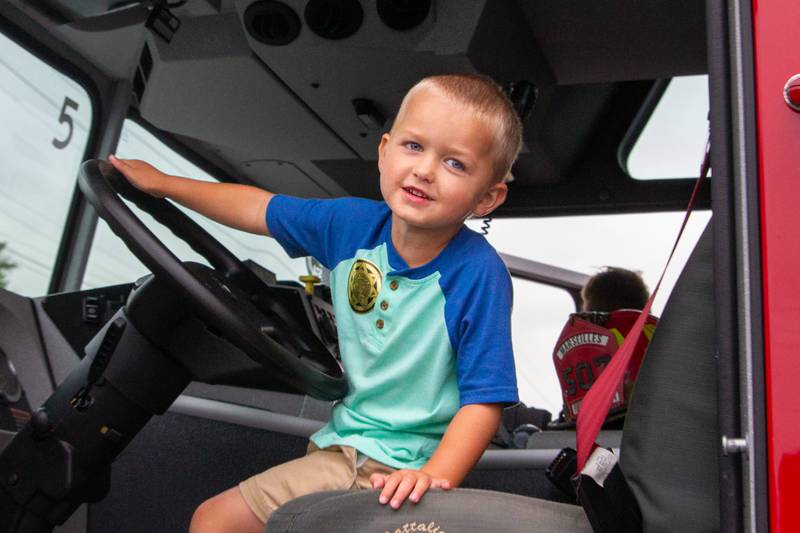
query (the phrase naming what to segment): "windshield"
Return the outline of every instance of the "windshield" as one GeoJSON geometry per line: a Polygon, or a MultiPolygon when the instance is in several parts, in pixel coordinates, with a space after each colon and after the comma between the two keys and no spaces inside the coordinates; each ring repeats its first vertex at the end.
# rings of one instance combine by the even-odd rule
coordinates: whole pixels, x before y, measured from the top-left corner
{"type": "Polygon", "coordinates": [[[44,294],[47,290],[75,185],[78,169],[86,150],[93,113],[89,94],[78,84],[0,33],[0,160],[0,287],[30,296],[44,294]]]}

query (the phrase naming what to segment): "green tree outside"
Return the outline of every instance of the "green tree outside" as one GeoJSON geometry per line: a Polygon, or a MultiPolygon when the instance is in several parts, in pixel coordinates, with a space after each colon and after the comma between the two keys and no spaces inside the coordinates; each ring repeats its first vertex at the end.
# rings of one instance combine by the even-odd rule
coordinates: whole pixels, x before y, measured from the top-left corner
{"type": "Polygon", "coordinates": [[[7,243],[0,242],[0,288],[5,288],[9,282],[8,273],[17,266],[17,265],[8,259],[4,257],[3,253],[7,243]]]}

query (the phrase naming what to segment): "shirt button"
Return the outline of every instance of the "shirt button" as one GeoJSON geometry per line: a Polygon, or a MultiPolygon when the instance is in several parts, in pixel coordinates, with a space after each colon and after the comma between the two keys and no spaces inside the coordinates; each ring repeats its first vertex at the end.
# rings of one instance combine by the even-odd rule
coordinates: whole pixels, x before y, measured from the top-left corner
{"type": "Polygon", "coordinates": [[[376,322],[376,327],[379,329],[383,329],[384,325],[384,321],[382,319],[378,319],[376,322]]]}
{"type": "Polygon", "coordinates": [[[384,311],[386,311],[388,309],[389,305],[387,301],[385,300],[383,300],[380,304],[380,308],[384,311]]]}
{"type": "Polygon", "coordinates": [[[397,280],[393,280],[390,282],[390,286],[391,290],[395,290],[398,288],[399,284],[397,280]]]}

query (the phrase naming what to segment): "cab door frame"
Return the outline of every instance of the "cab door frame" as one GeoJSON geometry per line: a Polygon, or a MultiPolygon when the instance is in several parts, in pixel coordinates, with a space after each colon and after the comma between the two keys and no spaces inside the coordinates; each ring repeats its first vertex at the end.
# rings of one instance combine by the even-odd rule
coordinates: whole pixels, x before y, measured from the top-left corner
{"type": "Polygon", "coordinates": [[[761,273],[754,281],[760,283],[763,295],[763,352],[765,415],[760,418],[766,427],[766,459],[763,470],[768,486],[757,485],[756,489],[769,498],[769,523],[773,532],[795,531],[800,520],[800,510],[797,505],[800,495],[800,406],[796,393],[800,365],[796,351],[796,332],[800,311],[797,301],[800,294],[800,253],[795,245],[800,239],[800,228],[796,221],[797,207],[800,203],[800,189],[796,186],[800,176],[797,147],[800,136],[800,113],[790,108],[784,98],[784,88],[789,78],[800,73],[800,56],[797,44],[797,29],[800,24],[800,4],[794,0],[753,0],[751,5],[752,29],[755,130],[754,152],[747,148],[758,168],[747,168],[757,179],[759,204],[752,216],[759,218],[761,273]]]}
{"type": "Polygon", "coordinates": [[[800,240],[800,230],[793,222],[800,195],[797,190],[798,170],[796,148],[800,132],[800,117],[782,102],[782,84],[800,69],[795,47],[790,46],[800,20],[800,6],[792,0],[757,1],[741,0],[710,0],[706,1],[712,126],[713,197],[715,228],[715,269],[719,379],[720,447],[719,451],[721,531],[789,531],[800,517],[796,508],[800,478],[798,407],[793,380],[799,370],[793,347],[794,330],[800,315],[797,304],[800,255],[788,243],[800,240]]]}

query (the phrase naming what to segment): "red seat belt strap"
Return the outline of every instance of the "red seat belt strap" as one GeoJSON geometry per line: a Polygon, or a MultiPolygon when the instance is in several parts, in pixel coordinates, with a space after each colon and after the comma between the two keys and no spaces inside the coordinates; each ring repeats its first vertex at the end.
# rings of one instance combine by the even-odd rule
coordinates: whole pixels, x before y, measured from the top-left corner
{"type": "Polygon", "coordinates": [[[689,219],[700,186],[707,174],[710,166],[710,138],[709,138],[699,176],[696,182],[679,232],[657,284],[640,315],[609,363],[591,387],[584,398],[578,414],[576,428],[577,472],[581,473],[590,454],[596,446],[596,439],[611,406],[613,396],[628,366],[629,361],[634,351],[655,297],[689,219]]]}

